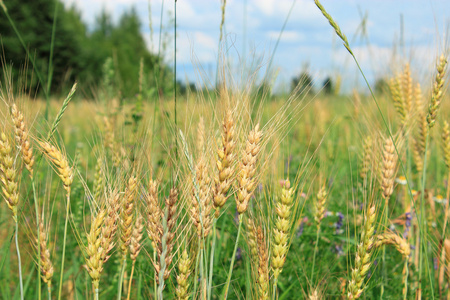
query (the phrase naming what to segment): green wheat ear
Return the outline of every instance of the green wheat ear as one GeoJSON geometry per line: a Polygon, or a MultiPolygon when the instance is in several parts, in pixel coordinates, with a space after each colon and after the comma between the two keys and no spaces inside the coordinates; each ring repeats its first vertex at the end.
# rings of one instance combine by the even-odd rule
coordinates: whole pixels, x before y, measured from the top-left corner
{"type": "Polygon", "coordinates": [[[350,47],[348,40],[346,36],[341,30],[339,26],[327,12],[320,2],[318,1],[320,0],[315,0],[314,2],[319,9],[327,20],[329,21],[329,23],[334,29],[336,33],[341,39],[343,42],[343,44],[352,56],[353,54],[353,53],[350,47]]]}
{"type": "Polygon", "coordinates": [[[62,118],[62,117],[68,106],[68,105],[76,91],[77,87],[77,83],[75,82],[71,89],[71,90],[68,95],[65,99],[62,106],[61,106],[60,110],[53,123],[48,135],[47,140],[48,141],[51,139],[57,128],[62,118]]]}

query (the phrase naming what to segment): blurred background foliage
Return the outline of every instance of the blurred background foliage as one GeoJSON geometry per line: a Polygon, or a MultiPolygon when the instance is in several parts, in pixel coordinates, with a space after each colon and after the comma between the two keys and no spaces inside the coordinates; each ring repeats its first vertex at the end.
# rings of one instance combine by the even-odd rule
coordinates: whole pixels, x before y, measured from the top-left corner
{"type": "MultiPolygon", "coordinates": [[[[22,36],[31,57],[35,60],[36,67],[42,75],[44,83],[48,81],[48,74],[52,74],[50,94],[56,95],[67,91],[76,80],[80,90],[84,93],[84,97],[89,98],[95,97],[94,92],[104,87],[105,75],[105,68],[113,70],[110,84],[114,86],[119,95],[123,97],[131,97],[139,93],[139,74],[142,63],[143,73],[148,75],[145,79],[145,86],[157,87],[160,94],[170,92],[173,88],[172,80],[173,74],[164,59],[163,54],[152,53],[147,49],[144,37],[140,31],[141,24],[135,9],[131,8],[121,15],[118,22],[114,23],[111,16],[104,10],[97,17],[94,25],[90,28],[83,22],[80,12],[74,6],[66,8],[59,0],[4,0],[5,5],[11,18],[22,36]],[[48,72],[52,43],[52,31],[54,27],[52,71],[48,72]]],[[[27,83],[25,88],[33,91],[42,89],[37,78],[32,70],[32,65],[23,46],[5,14],[1,10],[0,25],[0,35],[2,47],[2,60],[0,64],[0,68],[13,66],[14,81],[24,76],[22,70],[27,70],[27,83]]]]}

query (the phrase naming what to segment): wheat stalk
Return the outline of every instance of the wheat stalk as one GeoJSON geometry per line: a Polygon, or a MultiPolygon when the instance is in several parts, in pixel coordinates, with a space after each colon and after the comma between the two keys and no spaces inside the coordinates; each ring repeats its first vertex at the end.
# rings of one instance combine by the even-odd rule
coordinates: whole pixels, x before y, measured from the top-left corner
{"type": "Polygon", "coordinates": [[[369,170],[371,169],[373,156],[373,142],[372,137],[368,136],[364,139],[363,146],[363,153],[361,159],[361,165],[360,176],[363,181],[363,186],[365,186],[366,185],[367,177],[369,170]]]}
{"type": "Polygon", "coordinates": [[[176,291],[177,299],[182,300],[188,300],[189,298],[189,281],[190,283],[189,276],[191,275],[191,271],[190,269],[191,265],[191,261],[188,254],[187,250],[185,249],[182,254],[180,260],[179,258],[178,267],[179,273],[177,276],[177,284],[176,291]]]}
{"type": "Polygon", "coordinates": [[[442,100],[444,83],[445,83],[445,79],[447,64],[447,60],[445,56],[441,54],[437,67],[437,72],[434,83],[431,97],[431,101],[429,105],[427,119],[430,129],[434,126],[438,109],[442,100]]]}
{"type": "Polygon", "coordinates": [[[403,238],[392,232],[385,232],[387,233],[380,234],[376,236],[376,240],[374,243],[374,247],[379,247],[383,245],[393,245],[397,250],[399,252],[406,258],[404,259],[408,259],[411,253],[409,243],[403,238]]]}
{"type": "Polygon", "coordinates": [[[95,201],[99,202],[99,200],[103,193],[104,185],[104,176],[102,168],[103,162],[102,158],[98,156],[97,162],[95,167],[95,171],[94,190],[94,197],[95,201]]]}
{"type": "Polygon", "coordinates": [[[2,184],[2,188],[3,196],[6,202],[8,207],[12,212],[14,221],[17,223],[18,222],[17,218],[19,198],[18,187],[17,172],[15,167],[11,144],[8,138],[4,132],[0,132],[0,180],[2,184]]]}
{"type": "Polygon", "coordinates": [[[315,210],[316,208],[315,216],[314,216],[317,227],[317,230],[320,230],[320,225],[325,213],[325,210],[327,199],[328,194],[325,185],[322,185],[322,186],[317,194],[317,198],[316,205],[315,210]]]}
{"type": "Polygon", "coordinates": [[[70,188],[73,181],[73,173],[72,169],[69,165],[67,159],[56,147],[52,145],[47,142],[42,142],[40,141],[38,142],[46,155],[56,168],[57,173],[59,177],[60,177],[67,192],[70,194],[70,188]]]}
{"type": "Polygon", "coordinates": [[[97,213],[95,217],[92,218],[90,231],[87,236],[87,246],[85,250],[87,255],[86,262],[88,272],[93,284],[95,295],[95,299],[98,299],[99,285],[101,273],[103,270],[103,265],[104,261],[102,258],[102,254],[105,250],[101,247],[102,245],[102,241],[101,236],[103,224],[107,213],[105,209],[100,209],[97,213]]]}
{"type": "Polygon", "coordinates": [[[352,277],[349,282],[348,291],[348,299],[358,299],[364,290],[363,283],[372,263],[371,258],[372,252],[374,245],[374,237],[376,214],[376,210],[373,204],[366,212],[363,230],[361,236],[361,241],[357,247],[357,251],[355,261],[355,266],[352,270],[352,277]]]}
{"type": "Polygon", "coordinates": [[[389,199],[393,192],[395,177],[397,170],[397,165],[398,157],[395,151],[395,147],[392,139],[389,137],[384,140],[382,156],[381,175],[381,181],[382,195],[385,200],[385,205],[387,210],[389,199]]]}
{"type": "Polygon", "coordinates": [[[238,187],[237,191],[236,200],[237,210],[239,214],[243,214],[247,210],[250,200],[257,185],[256,174],[256,166],[261,147],[260,143],[262,135],[262,132],[259,128],[259,124],[257,124],[253,130],[249,133],[246,144],[245,150],[244,150],[239,172],[237,177],[238,183],[238,187]]]}
{"type": "Polygon", "coordinates": [[[37,247],[39,248],[40,262],[40,275],[42,279],[47,285],[49,295],[49,299],[51,299],[51,294],[52,280],[54,272],[54,268],[52,262],[50,258],[50,251],[48,247],[48,232],[45,227],[42,221],[40,221],[38,226],[39,234],[39,239],[36,239],[37,247]]]}
{"type": "Polygon", "coordinates": [[[294,188],[291,188],[290,182],[287,178],[285,181],[281,191],[281,196],[276,199],[277,203],[276,204],[275,211],[277,215],[274,226],[273,234],[271,266],[275,281],[274,288],[276,288],[276,282],[283,268],[287,256],[288,248],[289,233],[291,228],[292,211],[291,210],[293,205],[294,195],[294,188]]]}
{"type": "Polygon", "coordinates": [[[247,238],[247,242],[250,252],[250,257],[251,257],[254,264],[256,265],[258,256],[258,247],[257,234],[258,236],[257,228],[250,214],[247,214],[247,217],[243,220],[245,221],[247,238]]]}
{"type": "Polygon", "coordinates": [[[402,87],[402,80],[401,76],[396,76],[395,78],[391,78],[388,83],[389,87],[391,93],[394,106],[400,118],[400,119],[402,126],[404,126],[407,120],[408,113],[406,99],[405,101],[404,91],[402,87]]]}
{"type": "Polygon", "coordinates": [[[168,279],[170,275],[170,265],[172,261],[174,254],[172,250],[174,246],[175,228],[176,223],[177,219],[177,211],[178,191],[176,188],[172,188],[169,195],[170,196],[165,199],[166,211],[163,221],[163,232],[160,232],[159,240],[160,241],[157,246],[158,258],[159,258],[156,262],[155,267],[157,275],[157,280],[160,285],[159,289],[161,293],[164,288],[164,281],[168,279]]]}
{"type": "Polygon", "coordinates": [[[33,168],[34,162],[33,149],[30,143],[28,135],[29,131],[27,126],[24,120],[23,114],[18,110],[16,105],[12,104],[10,112],[15,128],[15,134],[17,142],[21,150],[24,163],[26,167],[30,173],[30,176],[33,176],[33,168]]]}
{"type": "Polygon", "coordinates": [[[132,260],[132,268],[129,281],[128,292],[127,300],[131,299],[130,298],[131,292],[131,288],[133,276],[134,273],[136,260],[142,248],[142,242],[144,226],[143,223],[143,219],[142,215],[138,212],[137,213],[136,222],[135,222],[131,237],[131,239],[129,247],[130,252],[130,256],[132,260]]]}
{"type": "Polygon", "coordinates": [[[222,143],[217,152],[218,158],[216,162],[218,172],[215,178],[214,206],[216,209],[216,217],[218,217],[220,209],[225,203],[228,198],[227,194],[231,186],[234,171],[233,166],[235,158],[234,147],[235,149],[235,125],[231,110],[228,110],[224,118],[222,129],[222,143]]]}
{"type": "Polygon", "coordinates": [[[120,276],[118,287],[118,295],[117,299],[121,300],[122,286],[126,263],[129,247],[131,240],[133,220],[133,215],[135,203],[135,199],[137,191],[137,180],[135,176],[131,176],[128,181],[126,188],[124,197],[122,201],[122,209],[119,221],[120,227],[120,247],[122,254],[122,270],[120,276]]]}
{"type": "Polygon", "coordinates": [[[202,154],[196,166],[195,177],[196,177],[193,190],[192,202],[191,217],[194,225],[197,229],[197,233],[200,238],[206,238],[211,230],[211,226],[212,222],[211,213],[213,206],[211,197],[210,180],[208,176],[208,172],[206,164],[202,154]]]}
{"type": "Polygon", "coordinates": [[[160,237],[163,231],[162,226],[162,219],[163,215],[158,201],[158,186],[156,181],[150,180],[148,188],[148,192],[146,195],[147,219],[147,232],[149,237],[152,242],[153,249],[159,248],[157,246],[160,242],[160,237]]]}
{"type": "Polygon", "coordinates": [[[64,230],[63,247],[61,268],[60,275],[60,282],[59,287],[58,300],[61,298],[63,278],[65,255],[66,242],[68,222],[69,218],[70,202],[70,195],[71,187],[73,180],[73,173],[72,169],[69,165],[66,157],[55,147],[47,142],[38,141],[45,154],[55,167],[58,175],[61,179],[63,183],[64,188],[66,191],[66,210],[64,230]]]}
{"type": "Polygon", "coordinates": [[[120,194],[115,190],[110,193],[108,198],[107,209],[107,214],[104,221],[102,229],[101,238],[101,249],[102,247],[101,260],[105,263],[110,257],[110,253],[115,245],[115,236],[117,232],[121,205],[120,200],[120,194]]]}
{"type": "Polygon", "coordinates": [[[120,235],[121,242],[120,247],[122,251],[122,259],[125,260],[128,253],[129,243],[130,245],[131,240],[133,220],[133,215],[135,203],[135,199],[137,191],[137,178],[133,176],[129,178],[126,189],[125,194],[122,201],[122,209],[120,219],[120,225],[121,237],[120,235]]]}
{"type": "Polygon", "coordinates": [[[268,262],[269,264],[268,252],[265,235],[262,227],[258,225],[257,232],[257,239],[258,251],[257,255],[258,259],[258,273],[257,280],[259,300],[265,300],[269,299],[269,271],[268,262]]]}

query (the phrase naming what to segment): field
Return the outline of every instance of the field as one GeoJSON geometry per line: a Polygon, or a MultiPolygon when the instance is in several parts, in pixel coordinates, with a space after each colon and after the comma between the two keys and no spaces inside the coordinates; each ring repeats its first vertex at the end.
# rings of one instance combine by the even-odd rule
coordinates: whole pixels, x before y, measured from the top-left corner
{"type": "MultiPolygon", "coordinates": [[[[289,96],[271,95],[268,86],[255,86],[251,77],[242,85],[236,84],[225,66],[218,74],[218,88],[161,96],[145,92],[141,71],[139,79],[139,94],[125,102],[112,84],[107,82],[97,91],[95,101],[78,97],[76,82],[66,97],[36,98],[16,85],[9,69],[4,68],[0,88],[0,181],[3,200],[0,211],[0,299],[347,299],[450,299],[450,240],[448,227],[450,186],[450,106],[447,93],[447,54],[438,55],[424,85],[415,75],[419,73],[407,63],[398,63],[396,75],[386,74],[386,84],[378,90],[368,84],[360,91],[344,94],[334,91],[311,92],[300,82],[289,96]]],[[[346,36],[319,1],[315,1],[355,63],[359,66],[346,36]]]]}

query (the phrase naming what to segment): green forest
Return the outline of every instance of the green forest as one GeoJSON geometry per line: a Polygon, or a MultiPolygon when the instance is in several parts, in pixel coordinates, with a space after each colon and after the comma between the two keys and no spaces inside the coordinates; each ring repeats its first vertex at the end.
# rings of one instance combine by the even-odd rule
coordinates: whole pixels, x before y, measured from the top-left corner
{"type": "MultiPolygon", "coordinates": [[[[113,22],[111,15],[105,9],[97,16],[94,24],[88,26],[82,19],[80,11],[73,6],[67,8],[60,0],[5,0],[4,3],[8,10],[9,17],[1,11],[0,26],[0,35],[2,47],[2,59],[0,67],[12,67],[15,78],[24,78],[23,73],[27,75],[26,89],[34,91],[42,89],[43,84],[53,95],[68,91],[75,80],[86,98],[94,97],[93,91],[103,87],[107,83],[115,88],[122,97],[131,97],[139,92],[139,72],[146,74],[145,84],[149,87],[158,85],[160,94],[170,89],[163,84],[168,82],[172,88],[172,80],[164,80],[172,77],[171,72],[164,60],[164,55],[151,53],[148,49],[141,31],[141,23],[134,8],[130,9],[122,14],[117,22],[113,22]]],[[[169,39],[168,34],[164,38],[169,39]]]]}

